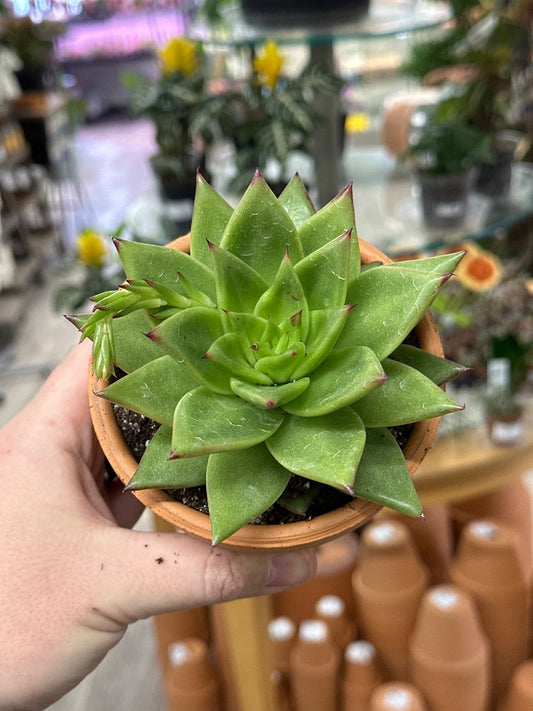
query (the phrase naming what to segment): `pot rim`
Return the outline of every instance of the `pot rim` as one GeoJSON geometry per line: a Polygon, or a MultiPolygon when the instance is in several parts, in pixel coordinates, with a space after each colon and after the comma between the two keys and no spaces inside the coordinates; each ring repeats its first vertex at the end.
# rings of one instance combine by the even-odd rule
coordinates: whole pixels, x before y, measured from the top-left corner
{"type": "MultiPolygon", "coordinates": [[[[353,531],[371,519],[382,507],[378,504],[357,498],[332,511],[318,516],[311,520],[284,524],[246,525],[219,545],[236,550],[294,550],[321,544],[353,531]]],[[[89,367],[88,389],[89,406],[94,429],[104,453],[120,480],[127,485],[138,465],[127,445],[114,416],[112,403],[95,394],[106,386],[106,381],[97,379],[92,372],[92,358],[89,367]]],[[[197,537],[210,542],[212,538],[209,516],[176,501],[162,489],[149,489],[131,492],[155,514],[178,528],[197,537]]],[[[403,451],[409,473],[413,475],[429,450],[435,437],[441,418],[433,418],[415,424],[403,451]]],[[[415,328],[420,347],[442,357],[443,351],[437,327],[432,315],[428,311],[415,328]]],[[[391,259],[365,241],[359,238],[362,262],[380,261],[391,264],[391,259]]],[[[188,252],[190,244],[189,236],[185,235],[171,242],[166,246],[188,252]]]]}

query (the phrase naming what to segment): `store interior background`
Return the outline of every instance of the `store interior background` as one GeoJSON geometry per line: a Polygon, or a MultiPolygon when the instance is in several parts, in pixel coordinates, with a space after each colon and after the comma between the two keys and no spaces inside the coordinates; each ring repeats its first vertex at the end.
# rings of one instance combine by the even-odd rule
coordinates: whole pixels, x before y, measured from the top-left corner
{"type": "MultiPolygon", "coordinates": [[[[45,232],[32,231],[27,244],[32,262],[28,268],[25,255],[15,257],[15,274],[0,282],[0,426],[27,404],[48,374],[77,341],[77,333],[54,307],[54,298],[59,288],[82,277],[83,267],[75,260],[78,234],[89,227],[107,236],[126,223],[126,232],[160,243],[186,229],[191,203],[162,203],[149,161],[156,148],[153,124],[146,118],[134,118],[129,111],[128,95],[120,79],[122,71],[155,68],[155,49],[174,36],[193,33],[196,3],[184,0],[143,8],[136,4],[98,2],[101,15],[95,17],[96,6],[68,3],[59,5],[64,18],[70,17],[67,33],[56,42],[56,56],[62,71],[62,89],[82,102],[84,116],[69,138],[68,150],[59,172],[44,170],[41,175],[53,228],[45,232]]],[[[346,121],[342,125],[343,153],[339,160],[340,187],[353,179],[360,237],[373,241],[373,230],[385,220],[388,227],[380,233],[381,247],[405,254],[419,250],[428,233],[422,226],[416,191],[407,168],[383,148],[381,137],[384,106],[397,91],[418,87],[398,70],[415,35],[404,31],[363,42],[345,37],[340,51],[336,49],[336,68],[346,81],[342,104],[346,121]],[[383,184],[383,175],[392,177],[391,183],[383,184]]],[[[49,708],[54,711],[111,711],[116,708],[149,711],[163,711],[165,700],[151,619],[132,625],[119,645],[108,655],[101,666],[65,698],[49,708]]],[[[512,260],[521,257],[525,278],[531,282],[533,210],[533,174],[527,165],[524,173],[516,170],[514,187],[520,217],[494,230],[488,243],[499,245],[512,260]]],[[[373,0],[370,9],[375,21],[427,12],[447,12],[440,3],[403,4],[394,0],[373,0]]],[[[215,187],[225,189],[230,177],[227,143],[219,144],[208,164],[215,187]]],[[[462,232],[453,231],[452,239],[438,238],[439,247],[462,242],[457,236],[482,232],[481,218],[490,207],[479,196],[462,232]]],[[[478,398],[448,426],[447,433],[480,424],[483,417],[478,398]]],[[[306,41],[280,45],[288,65],[296,72],[305,64],[309,52],[306,41]]],[[[531,423],[532,363],[520,396],[526,411],[524,429],[531,423]]],[[[241,70],[242,52],[215,49],[237,76],[241,70]]],[[[313,183],[314,169],[307,157],[296,156],[292,165],[313,183]]],[[[12,6],[17,14],[36,14],[36,6],[19,0],[12,6]]],[[[533,491],[533,457],[522,478],[533,491]]],[[[438,34],[440,26],[417,31],[416,40],[438,34]]],[[[4,229],[0,243],[9,249],[12,236],[4,229]]],[[[151,527],[150,515],[142,515],[139,527],[151,527]]],[[[533,335],[530,310],[528,326],[533,335]]],[[[20,246],[17,235],[14,253],[20,246]]]]}

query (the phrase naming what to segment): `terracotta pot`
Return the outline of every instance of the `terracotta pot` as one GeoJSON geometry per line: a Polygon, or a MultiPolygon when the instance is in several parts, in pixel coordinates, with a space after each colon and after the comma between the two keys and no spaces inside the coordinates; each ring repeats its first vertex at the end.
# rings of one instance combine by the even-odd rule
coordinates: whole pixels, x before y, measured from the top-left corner
{"type": "Polygon", "coordinates": [[[328,625],[333,639],[340,649],[344,650],[347,645],[356,638],[356,630],[355,626],[348,617],[344,601],[339,596],[333,595],[325,595],[318,600],[315,610],[315,617],[324,621],[328,625]]]}
{"type": "Polygon", "coordinates": [[[483,631],[474,601],[468,593],[454,585],[434,587],[427,591],[421,602],[414,630],[409,643],[409,658],[410,680],[423,694],[431,711],[488,711],[490,687],[490,659],[489,644],[483,631]]]}
{"type": "Polygon", "coordinates": [[[375,522],[388,520],[399,521],[409,529],[417,549],[430,574],[430,585],[436,585],[449,582],[450,568],[452,562],[454,546],[453,529],[448,505],[434,505],[432,506],[424,506],[424,518],[411,518],[387,508],[383,508],[376,517],[375,522]]]}
{"type": "Polygon", "coordinates": [[[317,568],[315,577],[304,585],[278,593],[273,596],[273,608],[276,616],[287,616],[298,625],[303,620],[314,616],[315,605],[323,595],[333,594],[341,598],[345,604],[348,616],[353,624],[355,617],[355,605],[352,590],[352,576],[355,565],[358,548],[358,540],[356,534],[350,533],[319,546],[317,550],[317,568]]]}
{"type": "Polygon", "coordinates": [[[208,655],[208,647],[203,640],[191,638],[172,645],[169,649],[169,662],[165,675],[165,688],[169,708],[182,708],[188,711],[222,711],[223,705],[220,694],[219,684],[208,655]]]}
{"type": "Polygon", "coordinates": [[[357,640],[346,647],[344,654],[344,663],[341,674],[341,711],[367,711],[368,701],[373,690],[385,681],[385,676],[381,666],[376,648],[369,642],[362,640],[357,640]]]}
{"type": "Polygon", "coordinates": [[[341,659],[340,651],[333,640],[326,624],[320,620],[304,620],[300,625],[298,637],[290,653],[290,681],[294,711],[336,711],[338,707],[337,703],[338,687],[341,659]]]}
{"type": "MultiPolygon", "coordinates": [[[[283,525],[246,525],[220,545],[237,549],[293,550],[318,545],[354,530],[372,518],[380,509],[379,505],[360,499],[355,499],[342,507],[311,520],[283,525]]],[[[114,470],[123,483],[128,484],[138,465],[124,440],[114,416],[112,403],[96,396],[95,392],[103,389],[107,383],[96,378],[92,372],[91,363],[88,390],[90,409],[94,428],[102,449],[114,470]]],[[[149,489],[133,493],[137,498],[157,515],[178,528],[207,541],[211,541],[211,529],[209,517],[174,500],[162,489],[149,489]]],[[[409,472],[413,474],[431,446],[438,428],[439,417],[414,424],[404,452],[409,472]]],[[[420,347],[442,357],[443,351],[437,327],[431,315],[427,313],[415,328],[420,347]]],[[[365,241],[360,240],[361,260],[365,263],[379,261],[390,263],[391,259],[365,241]]],[[[185,252],[189,251],[190,241],[187,235],[171,242],[168,246],[185,252]]]]}
{"type": "Polygon", "coordinates": [[[468,591],[476,603],[482,624],[491,646],[492,659],[493,692],[498,699],[506,689],[515,668],[527,658],[528,646],[529,572],[522,567],[516,532],[509,527],[486,520],[479,520],[471,523],[463,530],[456,557],[451,570],[452,581],[464,590],[468,591]]]}
{"type": "Polygon", "coordinates": [[[367,711],[428,711],[428,708],[420,691],[410,683],[393,681],[381,685],[374,690],[371,695],[367,711]]]}
{"type": "Polygon", "coordinates": [[[353,576],[353,587],[357,612],[357,621],[364,638],[371,642],[379,651],[390,677],[395,680],[407,680],[408,641],[414,625],[420,601],[429,584],[429,574],[417,551],[408,528],[398,521],[391,521],[370,524],[363,532],[360,559],[353,576]]]}
{"type": "Polygon", "coordinates": [[[505,698],[498,708],[498,711],[530,711],[533,707],[533,660],[528,660],[517,667],[514,672],[509,690],[505,698]]]}

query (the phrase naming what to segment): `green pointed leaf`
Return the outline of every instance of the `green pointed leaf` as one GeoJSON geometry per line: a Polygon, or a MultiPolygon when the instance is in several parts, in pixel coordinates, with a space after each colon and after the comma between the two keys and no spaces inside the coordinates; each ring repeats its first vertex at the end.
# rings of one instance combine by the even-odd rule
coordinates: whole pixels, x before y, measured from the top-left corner
{"type": "Polygon", "coordinates": [[[206,472],[208,457],[204,456],[169,461],[169,456],[171,449],[171,437],[172,431],[170,427],[161,426],[158,430],[149,444],[134,475],[127,486],[127,490],[139,490],[153,488],[175,488],[201,486],[206,485],[206,472]]]}
{"type": "Polygon", "coordinates": [[[278,500],[278,504],[290,511],[298,515],[305,515],[311,505],[323,487],[319,482],[314,482],[309,480],[305,480],[305,486],[298,490],[296,493],[285,491],[278,500]]]}
{"type": "Polygon", "coordinates": [[[226,333],[215,341],[207,352],[205,357],[220,364],[226,368],[231,376],[243,378],[248,382],[257,385],[272,385],[272,380],[268,376],[252,367],[246,359],[241,338],[236,333],[226,333]]]}
{"type": "Polygon", "coordinates": [[[301,364],[305,357],[305,346],[302,342],[293,344],[287,351],[271,356],[266,356],[259,359],[256,364],[256,370],[266,374],[271,378],[273,382],[280,384],[285,383],[289,380],[296,380],[293,376],[294,370],[301,364]]]}
{"type": "Polygon", "coordinates": [[[238,312],[253,312],[258,300],[267,289],[268,285],[256,271],[230,252],[213,244],[210,249],[216,284],[217,304],[220,309],[238,312]]]}
{"type": "Polygon", "coordinates": [[[328,415],[311,418],[303,418],[287,415],[281,426],[266,442],[268,449],[281,465],[298,475],[332,486],[348,493],[352,493],[355,474],[364,447],[365,437],[365,428],[359,416],[350,408],[344,408],[328,415]]]}
{"type": "Polygon", "coordinates": [[[443,277],[439,274],[395,267],[391,265],[383,265],[360,274],[359,278],[349,285],[347,297],[348,302],[356,305],[335,347],[342,348],[357,345],[365,345],[371,348],[381,360],[399,346],[428,309],[443,283],[443,277]]]}
{"type": "Polygon", "coordinates": [[[335,351],[329,355],[317,369],[313,372],[310,385],[301,396],[283,405],[287,412],[303,417],[314,417],[332,412],[348,405],[363,397],[371,390],[382,385],[385,375],[381,364],[372,351],[364,346],[335,351]]]}
{"type": "Polygon", "coordinates": [[[173,429],[172,446],[173,456],[177,458],[237,449],[245,449],[265,440],[275,432],[283,420],[282,410],[267,410],[257,408],[234,395],[224,396],[217,394],[206,388],[201,387],[186,394],[179,402],[175,412],[173,429]]]}
{"type": "Polygon", "coordinates": [[[236,208],[226,227],[221,246],[239,257],[261,275],[269,283],[274,279],[284,254],[288,251],[293,261],[297,263],[304,255],[295,227],[287,213],[260,175],[256,175],[236,208]]]}
{"type": "Polygon", "coordinates": [[[408,344],[402,344],[391,354],[391,358],[417,369],[436,384],[441,385],[458,376],[467,372],[468,368],[449,360],[435,355],[424,350],[408,344]]]}
{"type": "Polygon", "coordinates": [[[350,281],[358,276],[360,269],[360,256],[355,221],[352,189],[350,185],[342,191],[334,198],[305,222],[298,227],[298,234],[305,254],[307,255],[323,246],[332,236],[336,237],[350,231],[352,235],[350,263],[350,281]]]}
{"type": "Polygon", "coordinates": [[[348,282],[351,245],[351,237],[349,231],[332,240],[308,255],[295,266],[296,274],[302,285],[310,310],[316,310],[341,306],[345,304],[348,282]]]}
{"type": "Polygon", "coordinates": [[[236,378],[232,378],[230,382],[231,387],[234,393],[248,402],[258,407],[269,409],[274,408],[289,402],[300,395],[309,385],[309,378],[304,378],[280,385],[267,386],[257,385],[253,385],[248,382],[244,382],[236,378]]]}
{"type": "Polygon", "coordinates": [[[221,394],[231,394],[231,389],[229,384],[230,374],[226,368],[214,361],[204,357],[211,346],[223,333],[218,310],[202,307],[191,307],[168,319],[151,331],[150,336],[155,343],[165,352],[184,365],[198,382],[221,394]]]}
{"type": "Polygon", "coordinates": [[[254,367],[258,357],[256,353],[259,343],[262,339],[268,327],[268,322],[249,313],[237,313],[224,310],[221,314],[221,319],[224,330],[229,333],[234,333],[238,335],[242,342],[245,356],[249,364],[254,367]]]}
{"type": "Polygon", "coordinates": [[[212,530],[212,545],[217,545],[272,506],[282,494],[291,476],[270,454],[263,443],[249,449],[218,453],[210,455],[207,470],[207,492],[212,530]]]}
{"type": "Polygon", "coordinates": [[[285,187],[278,199],[280,203],[288,213],[292,221],[297,228],[316,212],[305,186],[300,176],[296,174],[285,187]]]}
{"type": "Polygon", "coordinates": [[[306,355],[302,362],[294,371],[292,378],[297,379],[313,372],[328,355],[335,345],[346,323],[352,309],[351,305],[338,308],[310,311],[309,332],[306,342],[306,355]]]}
{"type": "Polygon", "coordinates": [[[162,356],[163,351],[145,335],[152,330],[155,324],[153,319],[145,312],[139,311],[125,316],[113,319],[112,324],[113,337],[115,346],[115,365],[125,372],[130,373],[145,364],[162,356]]]}
{"type": "Polygon", "coordinates": [[[189,281],[208,296],[211,300],[215,301],[215,284],[213,275],[210,269],[189,255],[181,251],[161,246],[124,240],[117,240],[119,256],[123,265],[127,278],[131,280],[144,280],[153,281],[175,289],[180,293],[186,295],[179,282],[178,273],[182,273],[189,281]]]}
{"type": "Polygon", "coordinates": [[[207,182],[202,176],[198,174],[197,178],[190,237],[190,255],[210,269],[212,264],[208,243],[219,245],[226,225],[233,213],[233,209],[207,182]]]}
{"type": "Polygon", "coordinates": [[[163,356],[142,366],[130,374],[113,382],[98,394],[104,398],[141,414],[164,425],[172,426],[175,407],[184,394],[198,385],[186,369],[170,356],[163,356]]]}
{"type": "Polygon", "coordinates": [[[354,491],[355,495],[366,500],[385,506],[412,517],[419,517],[422,513],[422,507],[407,468],[403,454],[393,435],[386,429],[367,429],[365,446],[359,465],[355,479],[354,491]]]}
{"type": "Polygon", "coordinates": [[[463,251],[433,256],[410,260],[404,260],[392,263],[391,266],[443,274],[452,274],[466,253],[463,249],[463,251]]]}
{"type": "Polygon", "coordinates": [[[407,365],[386,358],[383,362],[385,372],[388,377],[387,381],[364,397],[353,404],[353,408],[361,417],[366,427],[389,427],[416,422],[443,415],[463,408],[446,395],[444,391],[423,374],[407,365]]]}
{"type": "Polygon", "coordinates": [[[295,314],[300,313],[299,326],[302,339],[307,338],[309,319],[309,309],[303,288],[288,255],[285,255],[271,285],[263,294],[255,306],[254,314],[277,325],[281,325],[284,322],[294,317],[295,314]]]}

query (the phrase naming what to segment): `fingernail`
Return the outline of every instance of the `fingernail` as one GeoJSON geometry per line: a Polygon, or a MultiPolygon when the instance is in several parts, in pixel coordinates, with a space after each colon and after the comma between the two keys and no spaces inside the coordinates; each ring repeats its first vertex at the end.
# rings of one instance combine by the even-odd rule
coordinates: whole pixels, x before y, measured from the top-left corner
{"type": "Polygon", "coordinates": [[[300,552],[291,552],[272,556],[269,561],[267,569],[266,580],[266,588],[281,588],[299,585],[305,583],[314,575],[316,568],[316,554],[312,549],[300,552]]]}

